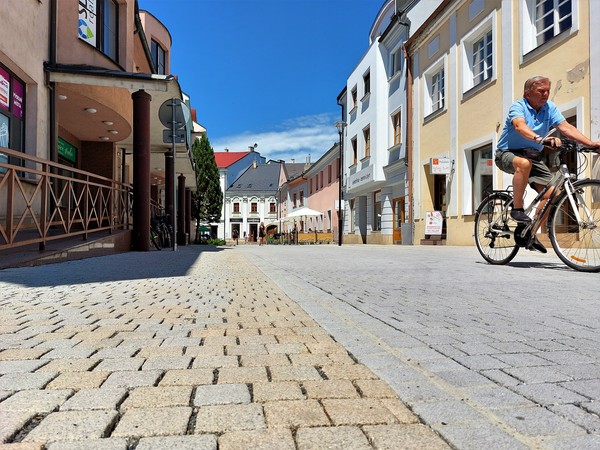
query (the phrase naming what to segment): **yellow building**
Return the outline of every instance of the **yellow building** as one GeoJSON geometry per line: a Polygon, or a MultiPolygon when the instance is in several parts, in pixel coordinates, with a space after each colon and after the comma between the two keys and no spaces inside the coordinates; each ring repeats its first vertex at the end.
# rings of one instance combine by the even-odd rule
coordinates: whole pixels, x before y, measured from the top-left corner
{"type": "MultiPolygon", "coordinates": [[[[406,43],[411,71],[412,88],[410,92],[413,108],[410,126],[413,131],[412,150],[415,244],[446,243],[450,245],[473,245],[473,224],[476,207],[488,191],[508,187],[512,177],[499,171],[493,163],[493,155],[510,105],[523,95],[523,85],[526,79],[536,75],[548,76],[552,82],[551,100],[557,105],[567,119],[589,137],[591,133],[590,54],[591,0],[446,0],[406,43]]],[[[534,199],[530,192],[526,199],[534,199]]]]}

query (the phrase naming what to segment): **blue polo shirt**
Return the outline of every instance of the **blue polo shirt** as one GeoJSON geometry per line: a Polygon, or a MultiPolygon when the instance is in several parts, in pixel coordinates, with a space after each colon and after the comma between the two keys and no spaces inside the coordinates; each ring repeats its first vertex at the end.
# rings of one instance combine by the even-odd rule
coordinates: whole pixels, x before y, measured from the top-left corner
{"type": "Polygon", "coordinates": [[[510,108],[505,123],[504,128],[499,139],[497,147],[499,151],[510,150],[516,150],[528,148],[539,150],[543,150],[543,145],[525,138],[516,131],[512,121],[516,118],[520,117],[524,118],[527,125],[537,134],[541,136],[545,136],[551,128],[555,127],[565,120],[563,115],[552,101],[548,101],[542,107],[539,112],[530,106],[526,99],[522,98],[514,102],[510,108]]]}

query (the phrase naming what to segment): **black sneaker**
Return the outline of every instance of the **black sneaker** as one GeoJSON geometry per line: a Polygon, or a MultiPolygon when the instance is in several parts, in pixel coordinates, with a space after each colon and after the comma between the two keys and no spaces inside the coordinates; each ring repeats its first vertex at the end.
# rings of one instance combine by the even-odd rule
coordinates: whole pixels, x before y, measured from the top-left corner
{"type": "Polygon", "coordinates": [[[547,250],[543,244],[534,236],[532,241],[528,247],[526,248],[529,250],[534,251],[538,251],[542,253],[547,253],[547,250]]]}
{"type": "Polygon", "coordinates": [[[521,209],[517,209],[513,208],[511,211],[510,215],[512,219],[520,223],[527,223],[531,222],[531,218],[521,209]]]}

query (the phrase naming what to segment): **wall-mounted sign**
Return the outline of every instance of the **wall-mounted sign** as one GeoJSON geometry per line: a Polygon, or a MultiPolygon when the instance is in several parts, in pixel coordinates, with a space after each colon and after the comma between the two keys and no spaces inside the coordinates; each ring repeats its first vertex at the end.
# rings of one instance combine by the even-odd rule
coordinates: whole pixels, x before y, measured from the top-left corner
{"type": "Polygon", "coordinates": [[[7,110],[9,109],[10,80],[9,74],[4,70],[0,67],[0,106],[7,110]]]}
{"type": "Polygon", "coordinates": [[[373,175],[373,166],[371,165],[366,168],[356,173],[349,176],[348,179],[348,189],[351,190],[374,180],[373,175]]]}
{"type": "Polygon", "coordinates": [[[430,174],[450,174],[452,167],[452,161],[448,158],[430,158],[430,174]]]}
{"type": "Polygon", "coordinates": [[[17,81],[13,77],[12,90],[13,88],[12,105],[12,111],[15,116],[20,119],[23,119],[23,108],[24,88],[23,84],[17,81]]]}
{"type": "Polygon", "coordinates": [[[3,114],[0,113],[0,147],[4,147],[8,148],[9,144],[9,118],[3,114]]]}
{"type": "Polygon", "coordinates": [[[59,137],[58,140],[58,154],[69,161],[76,163],[77,159],[77,148],[72,145],[63,139],[59,137]]]}
{"type": "Polygon", "coordinates": [[[79,0],[79,9],[78,32],[78,37],[96,48],[96,15],[97,11],[96,6],[96,0],[79,0]]]}

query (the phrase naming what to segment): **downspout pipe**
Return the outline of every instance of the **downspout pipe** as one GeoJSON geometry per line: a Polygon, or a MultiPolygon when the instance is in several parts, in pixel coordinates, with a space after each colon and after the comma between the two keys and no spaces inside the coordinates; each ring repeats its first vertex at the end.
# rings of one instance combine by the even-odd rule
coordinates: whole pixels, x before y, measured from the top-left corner
{"type": "MultiPolygon", "coordinates": [[[[53,162],[58,162],[57,148],[56,123],[56,87],[55,82],[49,81],[47,83],[49,94],[48,98],[49,106],[48,110],[49,112],[48,122],[49,126],[49,159],[53,162]]],[[[53,68],[56,66],[57,58],[57,0],[50,0],[49,33],[49,66],[53,68]]],[[[46,76],[48,76],[48,72],[46,72],[46,76]]]]}
{"type": "Polygon", "coordinates": [[[411,243],[414,238],[414,221],[413,206],[414,202],[413,198],[415,190],[413,183],[413,165],[412,163],[413,145],[413,73],[412,60],[408,52],[406,45],[403,45],[403,50],[405,58],[407,62],[407,85],[406,99],[407,111],[406,118],[407,122],[406,129],[406,146],[407,172],[407,177],[409,185],[408,206],[408,220],[411,227],[411,243]]]}

